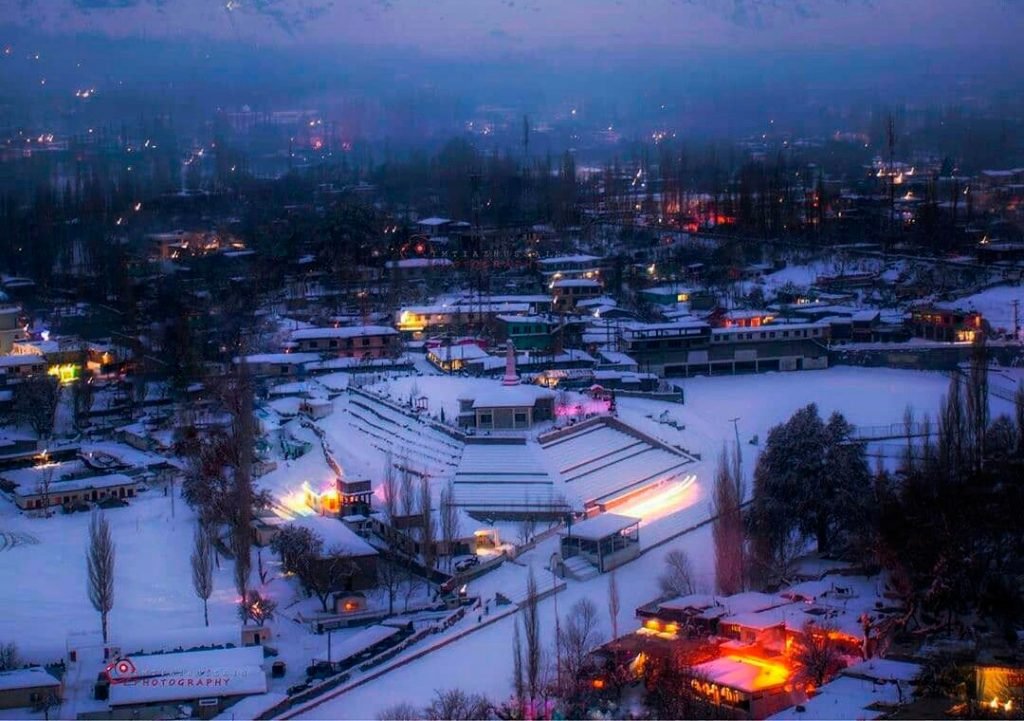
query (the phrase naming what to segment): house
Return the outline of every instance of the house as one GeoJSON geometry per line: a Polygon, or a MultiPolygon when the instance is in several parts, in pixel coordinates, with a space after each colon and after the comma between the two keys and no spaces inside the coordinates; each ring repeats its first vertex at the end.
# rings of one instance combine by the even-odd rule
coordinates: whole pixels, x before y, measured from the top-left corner
{"type": "Polygon", "coordinates": [[[977,334],[982,330],[983,324],[982,315],[978,312],[959,309],[944,308],[937,306],[921,306],[911,310],[910,325],[912,336],[929,340],[949,342],[973,342],[977,334]]]}
{"type": "Polygon", "coordinates": [[[0,672],[0,709],[23,708],[35,707],[48,699],[59,703],[62,697],[62,683],[42,667],[38,666],[0,672]]]}
{"type": "Polygon", "coordinates": [[[485,358],[490,358],[489,354],[476,343],[468,342],[458,344],[435,347],[428,351],[427,357],[430,362],[441,370],[448,372],[456,372],[463,369],[467,363],[485,358]]]}
{"type": "Polygon", "coordinates": [[[327,516],[309,515],[292,518],[287,525],[306,528],[318,534],[324,541],[323,551],[325,555],[342,554],[350,558],[355,566],[353,574],[346,579],[345,587],[336,590],[343,591],[360,591],[374,588],[377,584],[377,571],[378,551],[339,519],[327,516]]]}
{"type": "Polygon", "coordinates": [[[602,259],[597,256],[582,254],[576,254],[538,259],[537,266],[544,279],[553,280],[576,278],[596,279],[600,278],[602,267],[602,259]]]}
{"type": "Polygon", "coordinates": [[[379,358],[393,356],[398,349],[398,331],[388,326],[359,325],[355,326],[320,328],[307,328],[294,331],[290,336],[298,351],[304,353],[325,353],[339,357],[360,358],[379,358]]]}
{"type": "Polygon", "coordinates": [[[688,303],[693,293],[691,288],[678,285],[672,284],[670,285],[661,285],[639,290],[637,294],[639,299],[644,302],[659,306],[673,306],[677,303],[688,303]]]}
{"type": "Polygon", "coordinates": [[[44,356],[35,354],[24,354],[20,355],[8,355],[0,356],[0,374],[4,375],[7,383],[17,382],[22,378],[46,373],[48,366],[44,356]]]}
{"type": "Polygon", "coordinates": [[[536,423],[553,419],[555,394],[549,390],[534,386],[520,386],[506,387],[502,386],[470,398],[459,398],[459,424],[481,430],[520,430],[530,428],[536,423]]]}
{"type": "Polygon", "coordinates": [[[498,342],[512,341],[518,350],[536,350],[547,351],[552,348],[554,338],[559,326],[558,320],[552,317],[536,315],[511,315],[504,314],[496,316],[496,338],[498,342]]]}
{"type": "Polygon", "coordinates": [[[21,305],[11,302],[7,294],[0,291],[0,354],[6,354],[10,353],[15,342],[27,338],[27,334],[19,321],[22,311],[21,305]]]}
{"type": "Polygon", "coordinates": [[[603,291],[600,281],[583,278],[562,278],[551,282],[550,287],[552,291],[552,306],[557,311],[569,311],[574,309],[578,301],[589,298],[599,297],[603,291]]]}
{"type": "Polygon", "coordinates": [[[234,358],[234,362],[236,366],[244,362],[253,376],[260,377],[272,377],[293,378],[303,374],[305,364],[320,361],[320,355],[312,353],[266,353],[234,358]]]}
{"type": "Polygon", "coordinates": [[[26,483],[17,485],[12,494],[16,505],[22,510],[38,510],[46,506],[71,505],[86,502],[97,502],[109,499],[126,499],[135,497],[138,487],[138,480],[122,474],[114,474],[65,480],[46,480],[44,475],[40,474],[35,483],[26,483]]]}

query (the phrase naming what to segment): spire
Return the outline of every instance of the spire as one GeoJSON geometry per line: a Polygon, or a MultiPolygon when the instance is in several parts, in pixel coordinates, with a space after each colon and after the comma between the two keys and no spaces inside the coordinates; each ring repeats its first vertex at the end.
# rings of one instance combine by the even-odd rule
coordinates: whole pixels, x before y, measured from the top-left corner
{"type": "Polygon", "coordinates": [[[515,348],[513,343],[510,339],[506,345],[506,368],[502,383],[505,386],[514,386],[520,384],[520,379],[516,372],[516,365],[515,348]]]}

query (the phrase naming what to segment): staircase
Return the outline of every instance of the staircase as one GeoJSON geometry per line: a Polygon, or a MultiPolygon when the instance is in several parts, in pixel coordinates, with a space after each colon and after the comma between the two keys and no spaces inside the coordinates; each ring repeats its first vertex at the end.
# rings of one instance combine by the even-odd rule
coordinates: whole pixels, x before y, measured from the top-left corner
{"type": "Polygon", "coordinates": [[[562,562],[565,575],[568,577],[578,581],[585,581],[597,577],[600,573],[599,569],[581,556],[574,556],[562,562]]]}

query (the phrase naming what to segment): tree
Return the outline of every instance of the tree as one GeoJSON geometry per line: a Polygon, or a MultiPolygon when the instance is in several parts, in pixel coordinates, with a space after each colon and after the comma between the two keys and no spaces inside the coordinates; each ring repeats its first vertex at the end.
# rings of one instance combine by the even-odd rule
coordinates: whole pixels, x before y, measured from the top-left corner
{"type": "Polygon", "coordinates": [[[13,642],[0,644],[0,672],[12,670],[20,668],[22,664],[17,645],[13,642]]]}
{"type": "Polygon", "coordinates": [[[60,392],[59,383],[55,377],[43,374],[28,376],[15,387],[13,405],[15,417],[29,425],[39,438],[49,437],[53,433],[56,410],[59,404],[60,392]]]}
{"type": "Polygon", "coordinates": [[[689,595],[695,593],[695,585],[691,563],[686,553],[680,549],[673,549],[665,556],[665,569],[658,579],[659,587],[663,594],[672,597],[689,595]]]}
{"type": "Polygon", "coordinates": [[[726,449],[723,445],[715,480],[712,503],[712,531],[715,555],[716,584],[720,593],[728,595],[741,591],[743,587],[744,545],[744,535],[742,515],[743,483],[740,477],[738,463],[730,463],[726,449]]]}
{"type": "Polygon", "coordinates": [[[429,480],[425,474],[420,480],[418,491],[418,503],[421,516],[420,536],[422,557],[427,571],[432,570],[436,564],[436,531],[429,480]]]}
{"type": "Polygon", "coordinates": [[[460,689],[435,690],[435,697],[429,705],[424,710],[424,718],[432,720],[471,721],[487,718],[490,714],[492,704],[483,696],[478,694],[465,692],[460,689]]]}
{"type": "Polygon", "coordinates": [[[560,642],[562,663],[560,685],[564,693],[570,700],[579,695],[581,679],[591,653],[598,647],[602,640],[602,635],[599,628],[598,609],[595,603],[588,598],[582,598],[571,607],[560,629],[560,642]]]}
{"type": "Polygon", "coordinates": [[[213,546],[208,532],[198,523],[194,532],[193,549],[190,557],[193,589],[197,597],[201,599],[203,604],[205,626],[209,626],[208,607],[208,602],[213,590],[213,567],[214,563],[213,554],[213,546]]]}
{"type": "Polygon", "coordinates": [[[383,590],[388,602],[388,614],[392,615],[394,611],[394,602],[403,585],[408,581],[409,575],[408,570],[394,559],[379,558],[377,565],[377,575],[378,587],[383,590]]]}
{"type": "Polygon", "coordinates": [[[983,335],[979,333],[973,347],[966,387],[966,408],[971,444],[971,455],[973,466],[976,470],[981,468],[985,454],[986,431],[989,425],[990,415],[989,404],[988,355],[983,335]]]}
{"type": "Polygon", "coordinates": [[[526,701],[526,683],[524,675],[523,660],[523,654],[520,630],[520,625],[517,621],[514,625],[514,631],[512,648],[513,656],[513,687],[516,717],[521,718],[525,717],[526,701]]]}
{"type": "Polygon", "coordinates": [[[399,490],[399,500],[398,505],[401,516],[410,516],[415,505],[415,488],[414,481],[408,458],[401,458],[400,463],[399,490]]]}
{"type": "Polygon", "coordinates": [[[105,644],[108,640],[108,616],[113,607],[114,599],[114,582],[115,548],[112,538],[109,524],[102,512],[94,509],[89,526],[89,547],[87,551],[88,591],[89,599],[95,610],[101,614],[102,637],[105,644]]]}
{"type": "Polygon", "coordinates": [[[298,571],[298,576],[303,586],[320,601],[323,611],[328,612],[328,600],[333,592],[345,590],[349,580],[357,573],[358,569],[350,554],[340,547],[330,549],[324,556],[312,556],[305,558],[298,571]]]}
{"type": "Polygon", "coordinates": [[[245,624],[250,620],[256,623],[258,626],[263,627],[267,621],[273,620],[277,606],[277,602],[270,598],[262,596],[259,591],[251,590],[239,605],[239,615],[245,624]]]}
{"type": "Polygon", "coordinates": [[[612,639],[618,638],[618,618],[620,610],[620,600],[615,569],[610,572],[608,579],[608,608],[610,619],[612,639]]]}
{"type": "Polygon", "coordinates": [[[380,711],[377,715],[378,721],[416,721],[424,717],[422,712],[413,705],[407,702],[402,702],[385,708],[380,711]]]}
{"type": "Polygon", "coordinates": [[[807,682],[811,683],[817,688],[833,677],[843,667],[842,654],[832,638],[836,628],[830,624],[817,625],[810,621],[804,624],[795,659],[801,665],[801,674],[807,682]]]}
{"type": "Polygon", "coordinates": [[[445,551],[447,565],[450,570],[452,557],[454,554],[454,542],[459,536],[460,531],[459,524],[459,512],[454,500],[454,484],[450,478],[445,487],[441,492],[439,506],[439,521],[441,536],[445,551]]]}
{"type": "Polygon", "coordinates": [[[397,512],[399,491],[398,484],[398,479],[391,449],[389,448],[385,454],[385,462],[382,487],[384,506],[388,522],[393,524],[397,512]]]}
{"type": "Polygon", "coordinates": [[[309,559],[320,555],[323,548],[323,538],[313,530],[302,526],[286,525],[273,538],[270,543],[271,549],[278,554],[281,559],[283,571],[296,574],[307,564],[309,559]]]}
{"type": "Polygon", "coordinates": [[[528,574],[526,599],[521,607],[523,634],[525,638],[525,656],[524,660],[526,684],[529,698],[531,705],[537,700],[540,689],[540,679],[542,663],[542,656],[536,579],[531,566],[528,574]]]}
{"type": "Polygon", "coordinates": [[[53,468],[46,468],[41,474],[36,491],[39,496],[40,502],[44,510],[44,516],[48,519],[51,515],[51,491],[53,476],[53,468]]]}

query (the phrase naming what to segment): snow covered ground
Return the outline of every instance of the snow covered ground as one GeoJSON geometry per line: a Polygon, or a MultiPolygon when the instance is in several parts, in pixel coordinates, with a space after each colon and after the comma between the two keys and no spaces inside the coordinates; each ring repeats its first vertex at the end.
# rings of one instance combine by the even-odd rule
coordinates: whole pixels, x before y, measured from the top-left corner
{"type": "Polygon", "coordinates": [[[1013,331],[1013,301],[1024,304],[1024,286],[1018,285],[1001,285],[952,301],[947,301],[936,304],[941,307],[974,310],[980,312],[985,319],[996,329],[1002,328],[1009,332],[1013,331]]]}

